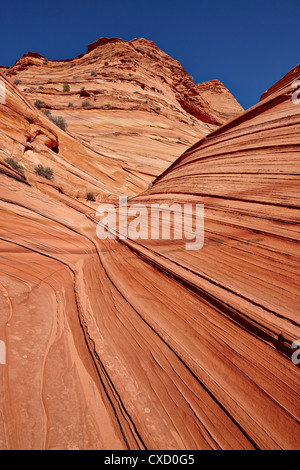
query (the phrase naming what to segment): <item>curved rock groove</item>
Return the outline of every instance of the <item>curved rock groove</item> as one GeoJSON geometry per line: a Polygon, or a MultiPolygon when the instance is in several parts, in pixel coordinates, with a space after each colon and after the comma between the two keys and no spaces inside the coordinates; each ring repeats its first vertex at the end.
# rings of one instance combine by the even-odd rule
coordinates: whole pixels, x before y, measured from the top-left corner
{"type": "Polygon", "coordinates": [[[0,75],[7,86],[7,102],[0,106],[0,340],[6,344],[6,364],[0,364],[0,449],[120,449],[125,450],[156,449],[296,449],[300,447],[299,418],[300,371],[292,360],[293,342],[300,338],[299,317],[299,181],[300,107],[291,102],[291,81],[299,76],[299,65],[264,95],[259,103],[244,113],[225,87],[217,81],[194,85],[180,66],[149,41],[138,39],[130,41],[102,38],[72,61],[46,61],[39,54],[29,53],[0,75]],[[117,202],[117,195],[133,194],[127,205],[144,204],[205,204],[205,242],[202,250],[188,251],[184,239],[97,239],[97,205],[117,202]],[[50,108],[69,117],[69,129],[61,130],[30,102],[43,95],[50,108]],[[60,87],[74,61],[78,76],[66,96],[60,87]],[[39,162],[54,169],[53,180],[36,174],[34,168],[39,162]],[[88,93],[93,103],[90,109],[81,109],[81,100],[88,93]],[[15,87],[8,79],[16,75],[22,77],[22,85],[15,87]],[[112,108],[104,107],[107,97],[115,98],[112,108]],[[72,95],[80,106],[66,106],[72,95]],[[8,164],[7,156],[15,158],[21,166],[8,164]],[[38,92],[32,84],[44,83],[38,92]],[[96,198],[87,198],[88,189],[96,198]],[[94,67],[98,78],[90,76],[94,67]],[[37,80],[31,83],[33,69],[37,80]]]}

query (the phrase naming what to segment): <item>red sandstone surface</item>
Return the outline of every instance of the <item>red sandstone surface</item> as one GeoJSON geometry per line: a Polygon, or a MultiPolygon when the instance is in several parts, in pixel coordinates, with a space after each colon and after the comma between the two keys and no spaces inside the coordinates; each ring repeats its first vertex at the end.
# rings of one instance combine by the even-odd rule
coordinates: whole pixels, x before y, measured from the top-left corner
{"type": "Polygon", "coordinates": [[[102,39],[89,47],[87,53],[69,62],[51,63],[37,54],[28,54],[9,69],[1,69],[6,86],[6,103],[0,106],[0,338],[7,346],[6,364],[0,365],[0,449],[299,449],[300,372],[291,359],[293,341],[300,339],[299,316],[299,154],[300,106],[293,104],[291,86],[299,71],[297,67],[266,93],[257,105],[233,118],[238,106],[221,82],[213,81],[195,86],[185,73],[181,82],[180,66],[146,40],[123,41],[102,39]],[[131,191],[133,203],[199,203],[205,206],[205,241],[202,250],[186,251],[182,240],[100,240],[96,235],[96,209],[100,201],[111,201],[131,191]],[[70,80],[71,95],[67,96],[61,91],[71,64],[78,61],[78,77],[95,99],[95,106],[84,110],[70,80]],[[48,75],[55,83],[44,97],[52,114],[64,116],[69,125],[65,133],[32,104],[43,95],[48,75]],[[140,83],[146,85],[141,93],[148,93],[150,108],[130,109],[140,83]],[[51,181],[35,174],[34,166],[40,163],[52,167],[55,176],[51,181]],[[135,83],[124,83],[123,75],[136,66],[135,83]],[[16,171],[4,160],[12,156],[24,169],[16,171]],[[133,54],[129,70],[121,59],[129,52],[133,54]],[[87,189],[96,193],[97,202],[86,201],[87,189]],[[99,57],[115,66],[98,69],[99,57]],[[101,109],[108,95],[114,109],[101,109]],[[130,98],[117,107],[117,95],[130,98]],[[149,63],[150,50],[153,54],[153,68],[143,64],[149,63]],[[97,76],[90,76],[91,59],[97,76]],[[165,80],[158,85],[159,68],[165,80]],[[74,99],[74,109],[69,110],[66,104],[74,99]],[[12,83],[16,77],[22,80],[17,86],[12,83]],[[176,133],[185,143],[174,141],[176,133]],[[34,90],[40,82],[44,89],[34,90]],[[154,184],[146,189],[153,176],[154,184]]]}
{"type": "MultiPolygon", "coordinates": [[[[86,53],[69,60],[51,61],[36,53],[27,53],[11,67],[0,70],[18,88],[31,104],[41,102],[40,113],[49,111],[53,117],[62,116],[67,124],[68,144],[65,150],[66,135],[57,137],[60,152],[74,167],[75,172],[84,170],[90,180],[77,183],[73,187],[72,195],[85,198],[86,188],[94,193],[97,199],[106,198],[112,194],[136,194],[142,191],[178,157],[190,146],[219,126],[240,113],[243,109],[225,87],[220,82],[195,85],[192,79],[179,63],[158,48],[153,42],[142,39],[134,39],[129,42],[118,39],[103,38],[89,46],[86,53]],[[215,103],[214,98],[217,91],[220,104],[215,103]],[[70,91],[64,91],[64,84],[68,85],[70,91]],[[206,87],[202,94],[201,86],[206,87]],[[102,178],[100,172],[106,174],[102,178]],[[92,175],[97,181],[93,182],[92,175]]],[[[29,156],[28,168],[33,159],[29,156]]],[[[61,185],[64,190],[65,181],[61,185]]]]}

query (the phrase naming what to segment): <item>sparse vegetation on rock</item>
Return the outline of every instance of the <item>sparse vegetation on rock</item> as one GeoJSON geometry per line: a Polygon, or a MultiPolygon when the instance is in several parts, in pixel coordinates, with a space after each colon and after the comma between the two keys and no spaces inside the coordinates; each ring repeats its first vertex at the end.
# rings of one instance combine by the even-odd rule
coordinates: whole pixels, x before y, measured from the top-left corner
{"type": "Polygon", "coordinates": [[[61,129],[64,130],[66,130],[67,126],[67,124],[65,120],[62,116],[52,116],[50,112],[48,115],[48,118],[61,129]]]}
{"type": "Polygon", "coordinates": [[[9,157],[4,159],[4,161],[11,167],[17,171],[22,174],[24,173],[23,167],[13,158],[11,157],[9,157]]]}
{"type": "Polygon", "coordinates": [[[43,177],[49,180],[53,179],[54,175],[54,173],[53,169],[49,167],[45,167],[41,164],[38,164],[38,165],[34,167],[35,171],[38,175],[43,177]]]}
{"type": "Polygon", "coordinates": [[[87,200],[91,201],[95,201],[95,197],[93,193],[94,192],[88,191],[86,194],[86,196],[87,200]]]}
{"type": "Polygon", "coordinates": [[[64,83],[63,86],[63,91],[65,92],[69,92],[70,90],[70,85],[68,83],[64,83]]]}
{"type": "Polygon", "coordinates": [[[38,109],[41,109],[44,105],[44,104],[41,100],[37,100],[34,102],[34,106],[38,109]]]}

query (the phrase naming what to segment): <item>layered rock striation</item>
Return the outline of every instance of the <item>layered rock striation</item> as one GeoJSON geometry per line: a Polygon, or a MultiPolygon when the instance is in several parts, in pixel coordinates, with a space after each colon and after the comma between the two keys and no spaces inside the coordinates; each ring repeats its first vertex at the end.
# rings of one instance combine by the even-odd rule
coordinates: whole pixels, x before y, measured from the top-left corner
{"type": "MultiPolygon", "coordinates": [[[[83,168],[82,158],[75,145],[83,146],[90,155],[93,161],[89,166],[88,172],[98,177],[97,171],[102,165],[106,166],[107,180],[112,180],[112,184],[116,188],[108,187],[109,193],[134,195],[143,190],[185,150],[202,137],[241,112],[242,108],[223,85],[211,83],[209,87],[199,91],[198,87],[179,62],[171,58],[152,42],[144,39],[134,39],[128,42],[115,38],[102,38],[89,46],[86,53],[69,60],[50,60],[36,53],[27,53],[11,67],[0,70],[24,95],[31,104],[36,104],[42,112],[47,113],[50,118],[62,117],[66,126],[66,133],[74,139],[74,147],[69,159],[75,167],[83,168]],[[217,88],[219,103],[209,103],[217,88]]],[[[99,189],[95,185],[91,188],[96,198],[101,200],[99,189]]],[[[84,191],[78,190],[79,197],[85,197],[84,191]]]]}
{"type": "MultiPolygon", "coordinates": [[[[67,63],[40,64],[46,60],[31,53],[5,72],[6,104],[0,106],[1,137],[0,194],[0,339],[6,346],[6,364],[0,364],[0,449],[299,449],[299,368],[291,361],[293,341],[300,339],[299,316],[299,147],[300,107],[291,101],[293,74],[270,89],[257,105],[207,134],[208,126],[216,126],[221,121],[210,122],[216,102],[212,92],[206,121],[197,121],[205,135],[175,160],[175,152],[169,166],[165,143],[152,148],[155,181],[147,190],[143,176],[143,190],[129,202],[150,208],[151,204],[204,204],[204,246],[201,250],[186,251],[185,239],[99,239],[95,233],[99,219],[96,212],[99,202],[115,201],[117,195],[130,186],[137,193],[137,179],[124,177],[132,162],[124,169],[116,157],[118,153],[109,130],[103,154],[99,155],[99,147],[83,129],[83,121],[102,130],[110,112],[121,113],[129,127],[140,125],[140,113],[157,124],[157,119],[164,119],[187,135],[191,126],[181,127],[169,108],[161,114],[144,110],[101,110],[83,109],[81,105],[67,113],[67,105],[61,105],[58,112],[68,120],[68,132],[61,130],[32,104],[40,95],[24,90],[29,88],[29,71],[60,67],[59,89],[65,78],[67,63]],[[36,174],[33,167],[40,163],[54,169],[54,178],[49,180],[36,174]],[[80,196],[88,187],[97,192],[98,202],[91,202],[80,196]],[[16,88],[6,76],[14,70],[23,80],[16,88]],[[21,165],[14,168],[6,160],[13,156],[21,165]],[[161,158],[166,163],[161,175],[156,164],[161,158]],[[113,155],[106,155],[109,138],[113,155]]],[[[122,55],[113,55],[114,47],[127,48],[139,57],[137,69],[151,50],[168,59],[150,43],[143,40],[123,41],[102,39],[75,61],[87,61],[103,47],[104,65],[111,50],[111,60],[121,61],[122,55]]],[[[148,138],[142,132],[133,145],[136,160],[138,139],[143,150],[148,138]]],[[[217,119],[228,110],[226,92],[217,84],[224,99],[224,110],[220,109],[217,119]]],[[[160,130],[170,143],[171,129],[164,127],[160,130]]],[[[107,67],[109,77],[100,84],[105,88],[114,69],[107,67]]],[[[206,94],[212,88],[210,83],[199,85],[206,94]]],[[[168,90],[171,104],[176,92],[168,90]]],[[[176,113],[188,113],[181,106],[176,113]]]]}

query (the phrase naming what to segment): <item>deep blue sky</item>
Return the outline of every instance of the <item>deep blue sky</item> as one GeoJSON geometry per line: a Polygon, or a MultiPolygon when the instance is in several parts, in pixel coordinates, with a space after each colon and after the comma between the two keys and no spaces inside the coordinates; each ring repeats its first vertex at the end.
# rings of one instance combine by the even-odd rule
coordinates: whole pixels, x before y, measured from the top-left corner
{"type": "Polygon", "coordinates": [[[300,62],[300,0],[230,0],[226,1],[186,0],[107,0],[62,0],[58,1],[34,0],[28,1],[12,0],[2,2],[0,12],[1,21],[0,36],[1,42],[0,65],[11,65],[27,51],[39,52],[51,59],[65,59],[74,57],[86,51],[87,45],[102,37],[118,37],[126,40],[141,37],[152,40],[163,50],[175,59],[179,60],[196,83],[216,78],[222,81],[230,90],[245,109],[255,104],[263,92],[300,62]]]}

